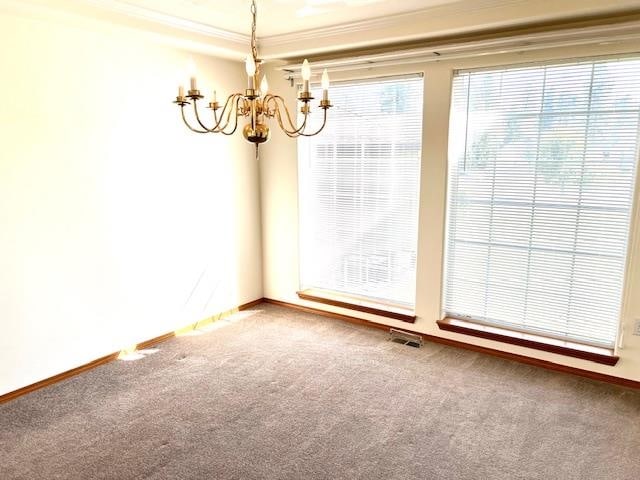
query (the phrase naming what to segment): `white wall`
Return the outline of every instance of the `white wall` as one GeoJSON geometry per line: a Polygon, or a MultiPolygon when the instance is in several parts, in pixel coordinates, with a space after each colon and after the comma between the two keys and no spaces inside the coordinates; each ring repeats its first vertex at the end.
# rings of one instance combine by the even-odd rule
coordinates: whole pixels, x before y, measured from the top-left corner
{"type": "MultiPolygon", "coordinates": [[[[258,166],[250,146],[238,136],[198,135],[188,132],[179,119],[178,107],[172,104],[180,77],[184,78],[189,54],[152,42],[150,37],[107,24],[0,14],[0,88],[3,98],[0,104],[0,395],[262,296],[258,166]]],[[[238,62],[195,56],[203,84],[212,89],[214,76],[219,95],[242,86],[243,66],[238,62]]]]}
{"type": "MultiPolygon", "coordinates": [[[[436,324],[440,314],[443,245],[444,233],[449,112],[452,74],[454,69],[552,59],[635,51],[640,51],[640,43],[628,44],[617,44],[562,49],[424,64],[392,69],[357,72],[357,76],[377,76],[396,73],[425,72],[424,107],[424,126],[420,201],[416,315],[418,319],[414,325],[361,313],[300,300],[295,293],[299,289],[298,264],[298,216],[297,163],[295,143],[276,133],[264,155],[261,165],[261,193],[262,203],[264,292],[265,297],[360,317],[387,325],[412,329],[429,334],[546,360],[561,364],[640,381],[640,337],[631,335],[634,319],[640,318],[640,204],[640,195],[637,195],[629,264],[621,326],[625,333],[622,348],[617,351],[621,358],[617,366],[610,367],[586,361],[439,330],[436,324]]],[[[294,101],[295,93],[282,78],[282,74],[274,71],[269,74],[273,91],[288,91],[290,104],[294,101]]],[[[333,79],[356,78],[343,74],[333,79]]]]}

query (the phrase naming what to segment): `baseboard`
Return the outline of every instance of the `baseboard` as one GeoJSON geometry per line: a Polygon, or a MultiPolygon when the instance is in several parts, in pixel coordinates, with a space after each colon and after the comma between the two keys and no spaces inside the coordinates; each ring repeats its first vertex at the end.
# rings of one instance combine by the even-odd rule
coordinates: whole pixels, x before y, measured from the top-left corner
{"type": "Polygon", "coordinates": [[[265,299],[261,298],[244,304],[239,306],[238,309],[240,311],[247,310],[252,308],[262,303],[264,303],[265,299]]]}
{"type": "MultiPolygon", "coordinates": [[[[5,394],[0,395],[0,404],[13,400],[19,397],[62,381],[79,374],[110,362],[118,358],[121,352],[115,352],[92,361],[88,363],[61,373],[5,394]]],[[[136,349],[146,349],[165,341],[176,336],[174,331],[172,331],[145,341],[138,343],[136,349]]],[[[240,311],[249,309],[263,302],[262,298],[240,305],[235,310],[240,311]]],[[[204,321],[195,323],[185,328],[194,327],[205,322],[204,321]]]]}
{"type": "Polygon", "coordinates": [[[51,385],[107,363],[118,358],[120,352],[116,352],[105,356],[83,365],[32,384],[0,396],[0,404],[6,402],[10,401],[21,396],[51,385]]]}
{"type": "MultiPolygon", "coordinates": [[[[564,373],[570,374],[629,388],[640,389],[640,382],[623,378],[559,364],[552,362],[538,359],[524,355],[507,352],[464,342],[426,334],[407,329],[401,329],[409,333],[420,335],[423,339],[432,342],[482,353],[526,364],[564,373]]],[[[121,352],[115,352],[83,365],[0,396],[0,404],[10,401],[21,396],[64,380],[117,359],[121,352]]],[[[335,319],[385,331],[389,330],[389,326],[356,317],[267,298],[261,298],[236,307],[240,311],[250,309],[262,303],[267,303],[335,319]]],[[[174,332],[170,332],[138,344],[137,348],[141,349],[148,348],[176,336],[174,332]]]]}
{"type": "MultiPolygon", "coordinates": [[[[640,389],[640,382],[597,372],[564,365],[519,354],[512,353],[455,340],[414,331],[409,329],[398,329],[410,333],[419,335],[424,339],[431,342],[473,351],[490,355],[559,372],[566,373],[629,388],[640,389]]],[[[287,302],[265,298],[264,302],[340,320],[351,323],[387,331],[391,328],[387,325],[369,321],[360,318],[287,302]]]]}

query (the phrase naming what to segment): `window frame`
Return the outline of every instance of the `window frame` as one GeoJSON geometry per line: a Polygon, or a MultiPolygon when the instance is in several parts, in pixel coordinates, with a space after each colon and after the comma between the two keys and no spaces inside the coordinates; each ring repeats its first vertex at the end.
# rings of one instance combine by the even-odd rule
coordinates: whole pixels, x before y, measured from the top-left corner
{"type": "MultiPolygon", "coordinates": [[[[362,312],[410,323],[416,322],[415,308],[418,293],[417,288],[420,216],[421,172],[424,151],[422,132],[419,140],[418,180],[416,194],[417,209],[416,214],[416,223],[415,268],[412,286],[414,300],[412,305],[398,303],[377,297],[343,292],[319,287],[307,286],[303,284],[303,263],[302,259],[303,239],[304,235],[302,225],[303,213],[301,193],[302,185],[300,163],[300,152],[298,147],[296,161],[298,171],[297,178],[298,194],[296,198],[298,207],[298,290],[296,294],[300,299],[304,300],[362,312]]],[[[425,75],[423,71],[410,70],[405,72],[377,75],[370,75],[354,77],[343,77],[338,81],[332,82],[332,86],[341,85],[348,85],[371,84],[377,81],[392,81],[396,79],[419,79],[421,83],[420,124],[423,133],[424,129],[424,100],[425,90],[424,79],[425,75]]],[[[319,83],[312,83],[312,89],[320,88],[319,83]]],[[[365,153],[366,145],[362,144],[362,153],[365,153]]],[[[297,88],[302,88],[300,83],[297,88]]]]}
{"type": "MultiPolygon", "coordinates": [[[[444,209],[443,241],[440,283],[440,319],[436,322],[440,330],[453,332],[583,359],[611,366],[616,365],[619,359],[616,353],[624,334],[623,326],[625,318],[626,306],[629,301],[629,279],[631,271],[632,256],[635,248],[634,242],[640,235],[640,221],[637,221],[640,208],[640,123],[639,123],[633,172],[631,176],[631,197],[629,205],[629,214],[625,239],[625,249],[622,256],[623,262],[618,315],[615,321],[616,334],[611,347],[606,347],[543,333],[537,333],[515,327],[499,325],[464,315],[449,315],[446,310],[445,303],[447,283],[450,242],[448,238],[451,219],[451,181],[449,164],[452,160],[449,145],[447,156],[444,209]]],[[[640,53],[632,52],[618,54],[590,55],[526,62],[498,62],[494,64],[468,68],[452,68],[450,91],[450,109],[448,137],[450,143],[453,118],[454,82],[456,75],[469,72],[495,71],[540,66],[559,66],[567,64],[594,63],[601,61],[634,59],[640,60],[640,53]]]]}

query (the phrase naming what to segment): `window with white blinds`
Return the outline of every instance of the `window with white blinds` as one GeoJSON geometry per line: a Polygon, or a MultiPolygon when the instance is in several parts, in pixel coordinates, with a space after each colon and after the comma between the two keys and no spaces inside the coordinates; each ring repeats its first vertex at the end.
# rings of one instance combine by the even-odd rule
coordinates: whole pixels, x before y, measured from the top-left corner
{"type": "Polygon", "coordinates": [[[457,72],[454,78],[450,141],[448,217],[443,315],[610,348],[615,342],[619,320],[636,167],[640,103],[640,59],[620,58],[457,72]]]}
{"type": "MultiPolygon", "coordinates": [[[[299,140],[300,271],[302,289],[317,288],[413,307],[415,300],[415,287],[420,165],[421,152],[423,79],[416,75],[336,84],[331,87],[330,96],[335,107],[330,110],[329,120],[323,134],[299,140]]],[[[318,91],[314,95],[317,99],[322,93],[318,91]]]]}

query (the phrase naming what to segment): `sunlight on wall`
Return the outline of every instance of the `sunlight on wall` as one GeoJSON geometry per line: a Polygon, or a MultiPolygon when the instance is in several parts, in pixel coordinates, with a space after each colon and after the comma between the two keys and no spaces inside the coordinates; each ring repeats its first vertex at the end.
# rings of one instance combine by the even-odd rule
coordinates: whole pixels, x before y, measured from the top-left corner
{"type": "Polygon", "coordinates": [[[0,217],[3,223],[0,257],[0,316],[5,330],[0,338],[0,394],[11,391],[169,331],[262,297],[257,165],[249,145],[239,136],[194,135],[182,123],[177,106],[172,103],[189,57],[196,61],[202,84],[231,92],[244,77],[242,63],[195,55],[159,45],[127,29],[106,24],[101,28],[0,13],[0,30],[12,46],[0,50],[3,80],[12,91],[0,112],[0,217]]]}

